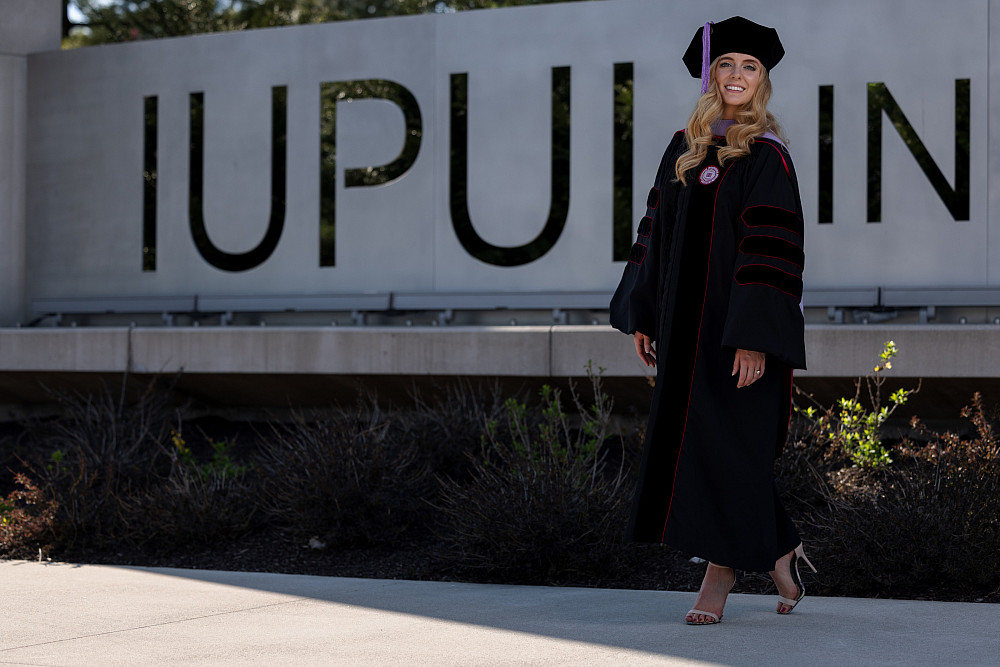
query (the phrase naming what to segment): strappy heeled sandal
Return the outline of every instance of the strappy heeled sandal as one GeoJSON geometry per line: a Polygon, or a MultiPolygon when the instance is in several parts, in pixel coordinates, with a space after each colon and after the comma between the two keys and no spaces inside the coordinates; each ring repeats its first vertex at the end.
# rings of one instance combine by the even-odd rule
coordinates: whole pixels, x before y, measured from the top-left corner
{"type": "Polygon", "coordinates": [[[690,609],[686,615],[685,622],[689,625],[709,625],[721,622],[722,615],[717,615],[713,613],[702,610],[694,609],[690,609]],[[687,620],[687,617],[692,615],[701,615],[709,617],[714,620],[706,621],[697,621],[687,620]]]}
{"type": "Polygon", "coordinates": [[[805,555],[802,543],[800,543],[793,552],[793,557],[789,563],[789,567],[790,575],[799,592],[795,599],[790,599],[779,595],[779,603],[787,606],[786,611],[776,610],[776,613],[783,615],[788,615],[804,597],[806,591],[799,570],[799,562],[803,561],[814,574],[817,570],[805,555]]]}
{"type": "MultiPolygon", "coordinates": [[[[693,608],[686,613],[685,618],[686,625],[710,625],[720,623],[724,614],[717,615],[711,612],[706,611],[693,608]],[[700,615],[708,617],[713,620],[700,621],[696,620],[688,620],[688,618],[695,615],[700,615]]],[[[733,581],[730,587],[730,591],[735,583],[736,575],[733,569],[733,581]]],[[[723,566],[719,566],[709,562],[709,567],[723,568],[723,566]]]]}

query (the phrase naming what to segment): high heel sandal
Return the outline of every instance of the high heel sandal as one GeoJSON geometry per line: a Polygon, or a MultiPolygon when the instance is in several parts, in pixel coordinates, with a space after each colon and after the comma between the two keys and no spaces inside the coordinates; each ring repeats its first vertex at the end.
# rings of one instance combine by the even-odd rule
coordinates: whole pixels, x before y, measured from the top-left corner
{"type": "MultiPolygon", "coordinates": [[[[693,608],[686,613],[685,618],[685,622],[689,625],[708,625],[720,623],[722,619],[723,614],[717,615],[711,612],[706,611],[693,608]],[[691,615],[700,615],[708,617],[712,619],[707,621],[699,621],[687,620],[691,615]]],[[[710,562],[707,566],[723,569],[728,569],[710,562]]],[[[735,570],[733,570],[733,581],[730,586],[730,592],[735,583],[736,577],[735,570]]]]}
{"type": "Polygon", "coordinates": [[[795,599],[790,599],[779,595],[779,603],[789,607],[784,611],[777,610],[778,614],[785,615],[789,614],[804,597],[806,592],[799,570],[799,561],[804,561],[814,574],[817,570],[805,555],[801,542],[793,552],[793,557],[789,563],[789,569],[790,575],[799,592],[795,599]]]}

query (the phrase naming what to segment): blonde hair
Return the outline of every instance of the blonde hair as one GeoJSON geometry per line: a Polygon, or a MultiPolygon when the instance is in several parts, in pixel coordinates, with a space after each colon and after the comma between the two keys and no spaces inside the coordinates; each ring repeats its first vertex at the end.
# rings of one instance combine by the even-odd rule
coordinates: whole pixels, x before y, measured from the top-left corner
{"type": "MultiPolygon", "coordinates": [[[[720,164],[748,155],[754,139],[769,132],[785,140],[780,126],[775,118],[767,109],[772,90],[767,69],[762,67],[760,80],[751,100],[737,110],[735,122],[727,128],[725,135],[727,145],[718,150],[720,164]]],[[[710,146],[714,145],[715,141],[711,127],[712,122],[720,118],[723,112],[724,106],[716,78],[716,72],[721,55],[711,65],[709,91],[700,97],[688,121],[685,136],[687,151],[678,158],[675,167],[676,180],[686,186],[686,173],[703,162],[710,146]]]]}

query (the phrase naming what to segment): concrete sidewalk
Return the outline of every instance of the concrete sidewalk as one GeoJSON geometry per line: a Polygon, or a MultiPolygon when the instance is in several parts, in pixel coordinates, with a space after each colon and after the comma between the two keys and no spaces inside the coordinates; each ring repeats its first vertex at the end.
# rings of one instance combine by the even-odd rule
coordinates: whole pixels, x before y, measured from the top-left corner
{"type": "Polygon", "coordinates": [[[687,627],[682,618],[695,597],[690,593],[465,584],[355,579],[308,576],[0,561],[0,664],[5,665],[465,665],[995,665],[1000,664],[1000,605],[809,597],[787,618],[774,614],[775,596],[731,595],[721,626],[687,627]]]}

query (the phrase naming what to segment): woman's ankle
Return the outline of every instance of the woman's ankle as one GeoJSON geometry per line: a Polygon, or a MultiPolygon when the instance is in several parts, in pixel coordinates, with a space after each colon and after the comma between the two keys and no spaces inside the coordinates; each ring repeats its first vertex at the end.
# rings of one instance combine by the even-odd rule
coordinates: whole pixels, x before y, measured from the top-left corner
{"type": "Polygon", "coordinates": [[[726,566],[725,566],[710,562],[708,562],[708,567],[713,568],[719,569],[720,570],[733,571],[733,568],[726,566]]]}

